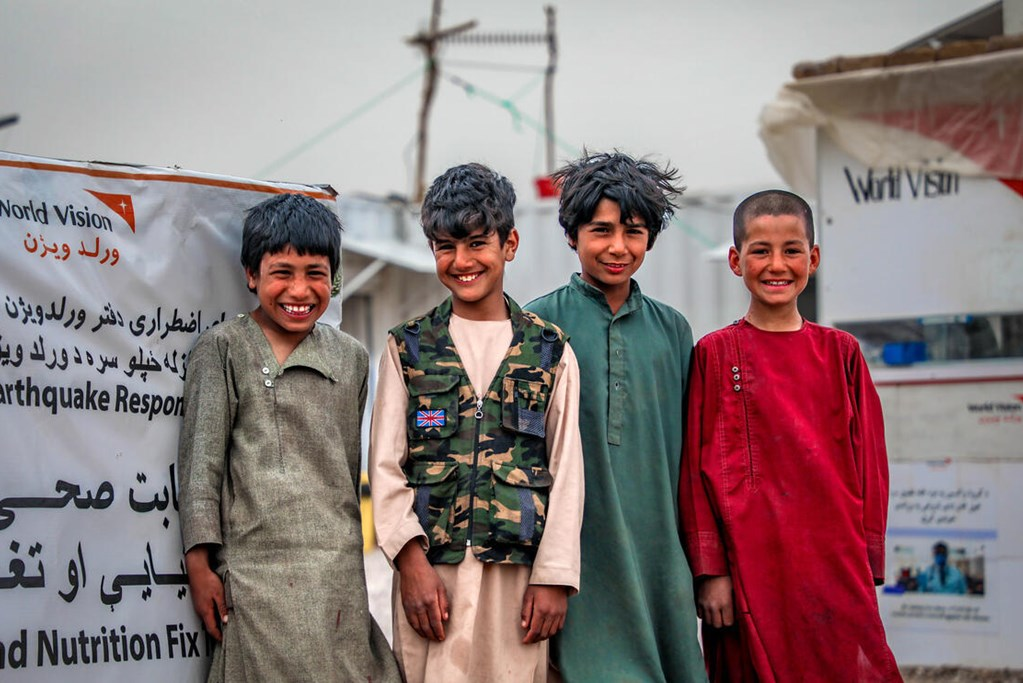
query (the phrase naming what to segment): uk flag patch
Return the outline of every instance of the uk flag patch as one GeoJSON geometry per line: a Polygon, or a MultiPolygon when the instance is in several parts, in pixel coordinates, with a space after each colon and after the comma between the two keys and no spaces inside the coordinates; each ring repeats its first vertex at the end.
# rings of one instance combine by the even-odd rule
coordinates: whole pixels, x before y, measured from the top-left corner
{"type": "Polygon", "coordinates": [[[433,410],[418,410],[416,414],[416,426],[425,428],[436,427],[442,427],[445,423],[445,409],[435,409],[433,410]]]}

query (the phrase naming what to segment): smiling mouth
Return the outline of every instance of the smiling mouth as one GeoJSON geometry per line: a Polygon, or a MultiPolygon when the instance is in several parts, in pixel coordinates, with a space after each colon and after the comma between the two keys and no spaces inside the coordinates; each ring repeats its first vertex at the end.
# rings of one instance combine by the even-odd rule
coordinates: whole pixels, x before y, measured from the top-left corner
{"type": "Polygon", "coordinates": [[[299,316],[304,316],[309,314],[314,310],[315,306],[311,304],[300,305],[286,304],[280,304],[283,310],[290,315],[299,316]]]}
{"type": "Polygon", "coordinates": [[[788,280],[767,280],[763,282],[769,286],[786,286],[792,283],[788,280]]]}
{"type": "Polygon", "coordinates": [[[464,274],[458,275],[454,275],[454,278],[458,281],[463,283],[467,283],[471,282],[480,277],[481,273],[477,272],[477,273],[464,274]]]}

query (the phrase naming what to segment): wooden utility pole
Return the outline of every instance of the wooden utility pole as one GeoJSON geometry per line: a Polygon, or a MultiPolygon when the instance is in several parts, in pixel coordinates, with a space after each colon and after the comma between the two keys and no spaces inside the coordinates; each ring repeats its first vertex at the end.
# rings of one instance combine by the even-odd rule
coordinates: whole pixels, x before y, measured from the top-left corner
{"type": "Polygon", "coordinates": [[[433,0],[431,15],[428,30],[417,34],[406,41],[410,44],[417,46],[423,50],[426,66],[418,124],[416,166],[414,192],[414,198],[417,203],[422,201],[425,193],[425,177],[429,115],[435,91],[438,69],[436,54],[438,43],[445,38],[471,29],[476,26],[476,21],[471,21],[440,31],[439,26],[442,0],[433,0]]]}
{"type": "Polygon", "coordinates": [[[553,102],[554,84],[554,76],[557,65],[557,45],[555,21],[555,8],[551,6],[545,6],[548,53],[548,63],[545,73],[545,116],[546,150],[546,171],[549,176],[555,171],[554,107],[553,102]]]}

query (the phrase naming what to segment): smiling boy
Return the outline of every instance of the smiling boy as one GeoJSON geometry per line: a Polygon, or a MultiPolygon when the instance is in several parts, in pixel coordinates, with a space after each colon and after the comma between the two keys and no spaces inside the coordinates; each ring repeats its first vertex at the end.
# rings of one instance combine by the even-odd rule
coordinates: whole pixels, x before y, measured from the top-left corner
{"type": "Polygon", "coordinates": [[[432,311],[392,329],[381,362],[371,430],[370,473],[376,530],[380,545],[396,570],[394,593],[394,649],[408,683],[544,682],[547,674],[547,639],[563,626],[568,596],[579,589],[579,537],[583,492],[578,419],[578,366],[563,332],[521,308],[503,292],[504,268],[514,257],[519,241],[513,218],[515,194],[508,180],[478,163],[451,168],[433,182],[424,200],[421,222],[434,254],[437,276],[452,295],[432,311]]]}
{"type": "Polygon", "coordinates": [[[888,475],[881,405],[855,338],[846,333],[803,320],[796,301],[821,261],[809,205],[795,194],[770,189],[748,197],[735,209],[729,265],[751,293],[745,318],[698,341],[690,381],[689,417],[679,497],[686,549],[696,577],[707,669],[712,681],[897,681],[902,680],[884,635],[874,586],[883,582],[885,529],[888,503],[888,475]]]}
{"type": "Polygon", "coordinates": [[[592,154],[572,163],[554,174],[562,182],[559,217],[570,247],[576,250],[582,270],[566,285],[526,306],[571,334],[577,349],[582,383],[580,413],[585,469],[586,496],[582,536],[582,591],[571,603],[564,630],[552,642],[552,661],[566,682],[627,681],[685,682],[706,680],[698,641],[691,575],[679,540],[676,495],[683,436],[685,386],[693,338],[688,323],[679,312],[642,294],[634,276],[674,211],[674,200],[681,192],[676,171],[616,152],[592,154]]]}
{"type": "Polygon", "coordinates": [[[301,194],[277,195],[248,210],[243,229],[241,256],[249,289],[258,297],[258,308],[203,332],[189,355],[184,393],[185,411],[179,446],[180,516],[187,574],[194,608],[216,643],[209,681],[399,681],[399,672],[382,633],[369,614],[364,572],[359,501],[360,427],[366,396],[368,354],[357,341],[335,328],[316,323],[329,306],[332,279],[340,263],[340,224],[336,215],[317,201],[301,194]]]}

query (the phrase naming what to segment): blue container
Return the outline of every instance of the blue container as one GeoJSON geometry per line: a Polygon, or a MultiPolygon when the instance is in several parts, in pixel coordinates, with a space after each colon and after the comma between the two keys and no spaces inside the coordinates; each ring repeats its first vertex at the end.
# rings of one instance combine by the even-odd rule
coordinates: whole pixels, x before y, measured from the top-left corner
{"type": "Polygon", "coordinates": [[[896,366],[907,365],[927,360],[927,346],[925,342],[919,341],[913,341],[911,342],[891,342],[884,345],[882,352],[882,359],[888,365],[894,365],[896,366]]]}

